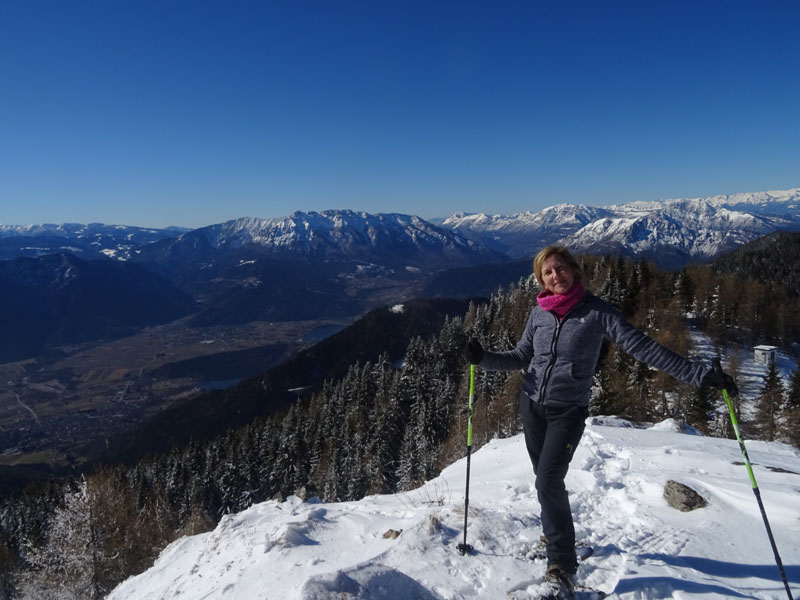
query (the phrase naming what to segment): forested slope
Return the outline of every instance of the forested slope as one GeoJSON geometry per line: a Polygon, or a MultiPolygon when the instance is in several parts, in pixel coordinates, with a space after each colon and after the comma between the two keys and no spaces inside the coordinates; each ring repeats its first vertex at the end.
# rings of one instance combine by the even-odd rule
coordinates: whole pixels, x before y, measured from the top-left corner
{"type": "Polygon", "coordinates": [[[736,250],[715,261],[713,265],[715,272],[733,274],[744,279],[754,278],[764,283],[782,285],[794,296],[800,296],[800,232],[776,232],[736,250]]]}

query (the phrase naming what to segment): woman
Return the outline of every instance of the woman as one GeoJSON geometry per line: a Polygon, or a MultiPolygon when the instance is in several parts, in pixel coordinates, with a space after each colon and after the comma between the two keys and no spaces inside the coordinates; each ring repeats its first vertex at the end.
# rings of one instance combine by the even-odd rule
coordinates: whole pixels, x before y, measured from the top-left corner
{"type": "Polygon", "coordinates": [[[577,566],[574,526],[564,480],[575,449],[582,435],[587,417],[592,381],[604,338],[608,338],[630,355],[684,382],[698,386],[709,385],[735,393],[736,387],[730,377],[689,361],[661,345],[634,327],[613,306],[584,289],[582,268],[566,248],[553,245],[539,252],[534,260],[534,273],[543,290],[537,297],[538,305],[533,309],[521,338],[513,350],[502,352],[485,351],[477,340],[470,340],[464,348],[464,354],[468,361],[486,370],[507,371],[521,369],[525,371],[520,407],[526,445],[534,470],[544,535],[547,540],[548,567],[546,579],[572,591],[577,566]]]}

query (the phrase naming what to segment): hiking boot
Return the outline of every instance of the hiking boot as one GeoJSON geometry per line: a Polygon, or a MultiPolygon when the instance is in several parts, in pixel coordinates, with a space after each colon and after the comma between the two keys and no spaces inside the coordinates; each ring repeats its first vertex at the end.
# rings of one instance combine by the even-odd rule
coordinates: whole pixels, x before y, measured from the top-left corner
{"type": "Polygon", "coordinates": [[[561,598],[573,598],[574,594],[575,580],[575,575],[566,571],[561,565],[552,562],[547,568],[544,578],[545,581],[557,587],[561,598]]]}

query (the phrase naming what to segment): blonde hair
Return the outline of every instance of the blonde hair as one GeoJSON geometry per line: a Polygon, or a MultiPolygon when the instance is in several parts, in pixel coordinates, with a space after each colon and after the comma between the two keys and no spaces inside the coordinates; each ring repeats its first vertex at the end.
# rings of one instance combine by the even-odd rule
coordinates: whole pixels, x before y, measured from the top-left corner
{"type": "Polygon", "coordinates": [[[542,276],[542,266],[544,261],[551,255],[558,255],[572,270],[574,277],[578,280],[583,280],[583,272],[579,263],[566,247],[558,245],[549,245],[538,253],[535,257],[533,263],[534,273],[540,285],[545,288],[542,276]]]}

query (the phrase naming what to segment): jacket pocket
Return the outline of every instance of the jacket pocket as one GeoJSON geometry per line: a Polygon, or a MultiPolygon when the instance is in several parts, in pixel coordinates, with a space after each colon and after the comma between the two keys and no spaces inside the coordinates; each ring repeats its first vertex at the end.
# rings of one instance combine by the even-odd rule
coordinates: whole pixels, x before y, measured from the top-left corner
{"type": "Polygon", "coordinates": [[[594,373],[594,365],[588,364],[591,362],[587,360],[585,361],[575,362],[571,364],[571,376],[577,381],[589,379],[593,377],[594,373]]]}

